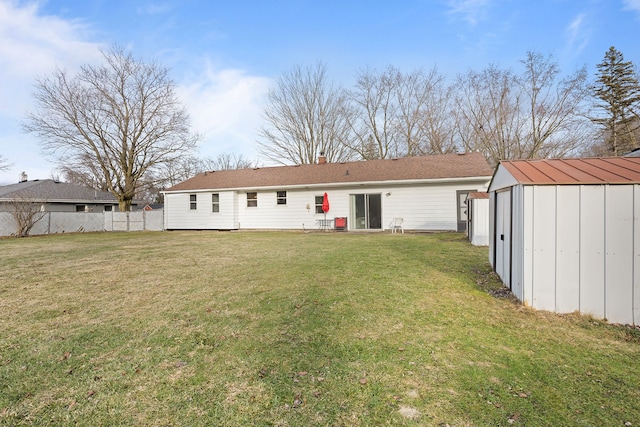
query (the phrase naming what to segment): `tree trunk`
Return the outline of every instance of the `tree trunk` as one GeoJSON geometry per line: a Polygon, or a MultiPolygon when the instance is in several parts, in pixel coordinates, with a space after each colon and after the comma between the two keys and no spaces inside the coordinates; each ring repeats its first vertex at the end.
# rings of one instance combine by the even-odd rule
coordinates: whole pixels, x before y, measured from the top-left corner
{"type": "Polygon", "coordinates": [[[119,200],[119,211],[122,212],[127,212],[131,210],[132,200],[130,199],[126,199],[122,200],[119,200]]]}

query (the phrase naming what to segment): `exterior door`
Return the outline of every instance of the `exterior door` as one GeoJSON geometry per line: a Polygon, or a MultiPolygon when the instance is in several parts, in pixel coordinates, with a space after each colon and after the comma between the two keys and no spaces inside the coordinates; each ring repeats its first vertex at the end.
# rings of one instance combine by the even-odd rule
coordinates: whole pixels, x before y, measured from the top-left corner
{"type": "Polygon", "coordinates": [[[495,269],[505,286],[511,288],[511,219],[511,190],[496,193],[495,224],[495,233],[494,237],[495,245],[495,269]]]}
{"type": "Polygon", "coordinates": [[[353,225],[354,229],[360,229],[364,230],[369,229],[382,229],[381,202],[381,194],[377,193],[378,194],[358,194],[352,195],[351,206],[351,213],[352,217],[351,221],[353,225]]]}
{"type": "Polygon", "coordinates": [[[474,192],[477,190],[457,190],[456,194],[457,198],[457,232],[465,232],[467,229],[467,211],[466,198],[470,192],[474,192]]]}

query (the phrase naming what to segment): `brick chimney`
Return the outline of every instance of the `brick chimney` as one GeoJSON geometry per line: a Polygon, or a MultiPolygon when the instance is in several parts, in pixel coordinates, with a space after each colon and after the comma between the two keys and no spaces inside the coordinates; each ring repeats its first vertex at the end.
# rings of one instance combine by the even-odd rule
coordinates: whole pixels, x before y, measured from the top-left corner
{"type": "Polygon", "coordinates": [[[326,164],[327,162],[326,156],[324,155],[324,151],[322,151],[321,150],[320,155],[318,158],[318,164],[326,164]]]}

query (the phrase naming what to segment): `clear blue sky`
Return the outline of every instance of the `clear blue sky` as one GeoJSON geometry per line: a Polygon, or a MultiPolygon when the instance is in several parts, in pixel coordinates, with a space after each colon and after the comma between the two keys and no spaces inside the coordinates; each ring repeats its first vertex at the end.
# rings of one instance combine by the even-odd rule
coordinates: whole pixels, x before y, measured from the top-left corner
{"type": "Polygon", "coordinates": [[[563,71],[568,73],[585,64],[591,75],[609,47],[613,45],[635,64],[640,64],[640,0],[468,0],[268,1],[168,0],[164,1],[106,0],[44,0],[38,1],[0,0],[0,153],[14,165],[8,172],[0,172],[0,184],[16,182],[21,171],[26,171],[30,179],[49,178],[54,167],[41,154],[37,140],[21,131],[19,122],[32,107],[32,89],[35,75],[48,73],[57,65],[74,71],[81,64],[99,61],[99,48],[117,44],[128,48],[137,58],[157,61],[170,68],[180,95],[191,116],[194,129],[205,136],[200,148],[201,155],[214,157],[223,152],[241,154],[252,160],[260,160],[255,150],[256,130],[260,127],[264,96],[282,73],[298,65],[312,65],[319,61],[326,64],[330,78],[338,84],[350,87],[359,68],[370,67],[381,69],[391,65],[405,71],[436,67],[451,78],[470,69],[480,70],[490,64],[516,70],[528,50],[553,55],[563,71]]]}

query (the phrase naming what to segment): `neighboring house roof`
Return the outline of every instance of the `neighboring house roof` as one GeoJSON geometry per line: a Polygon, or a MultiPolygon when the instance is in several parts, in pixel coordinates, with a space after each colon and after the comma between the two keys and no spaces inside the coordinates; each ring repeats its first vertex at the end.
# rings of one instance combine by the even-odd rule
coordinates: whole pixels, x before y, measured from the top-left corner
{"type": "Polygon", "coordinates": [[[390,181],[442,180],[455,178],[490,177],[493,172],[480,152],[466,154],[451,154],[379,160],[272,167],[205,172],[167,189],[166,192],[214,189],[226,189],[305,186],[358,183],[370,182],[375,183],[390,181]]]}
{"type": "Polygon", "coordinates": [[[640,148],[637,148],[633,150],[632,151],[625,155],[625,157],[640,157],[640,148]]]}
{"type": "Polygon", "coordinates": [[[141,209],[148,210],[154,210],[163,209],[164,205],[165,204],[159,203],[148,203],[141,209]]]}
{"type": "Polygon", "coordinates": [[[22,198],[35,200],[35,201],[52,203],[56,202],[61,203],[105,203],[112,204],[117,203],[115,196],[108,192],[99,191],[87,188],[79,185],[61,182],[49,179],[44,180],[37,180],[25,181],[15,184],[0,186],[0,201],[9,201],[22,198]]]}
{"type": "Polygon", "coordinates": [[[489,199],[489,193],[487,192],[469,192],[467,196],[468,199],[489,199]]]}
{"type": "Polygon", "coordinates": [[[566,159],[524,160],[501,161],[499,165],[504,167],[520,184],[540,184],[544,185],[557,184],[623,184],[640,183],[640,157],[606,157],[602,158],[566,159]]]}

